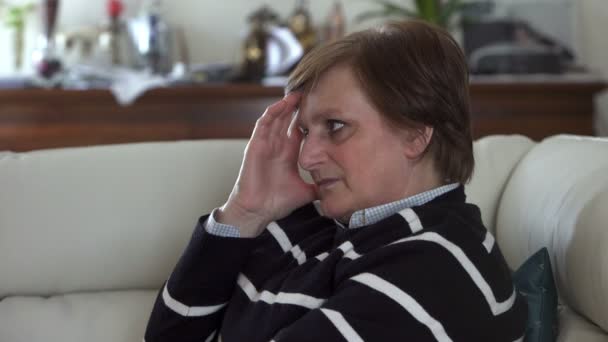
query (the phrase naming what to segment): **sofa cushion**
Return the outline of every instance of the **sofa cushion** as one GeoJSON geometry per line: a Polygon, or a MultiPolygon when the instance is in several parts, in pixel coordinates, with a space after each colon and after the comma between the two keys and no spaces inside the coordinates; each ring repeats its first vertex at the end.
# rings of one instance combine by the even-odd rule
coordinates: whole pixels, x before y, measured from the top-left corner
{"type": "Polygon", "coordinates": [[[8,297],[0,301],[0,341],[15,342],[50,341],[75,342],[129,342],[142,341],[145,328],[158,290],[142,290],[140,291],[122,291],[72,294],[44,298],[40,297],[8,297]]]}
{"type": "Polygon", "coordinates": [[[557,291],[555,287],[549,255],[546,248],[543,248],[527,259],[519,269],[514,272],[513,277],[515,285],[519,292],[526,298],[528,307],[528,316],[525,342],[551,342],[555,341],[557,332],[557,291]]]}
{"type": "Polygon", "coordinates": [[[608,334],[600,328],[582,317],[571,309],[565,306],[561,306],[558,311],[559,319],[559,335],[556,342],[608,342],[608,334]]]}

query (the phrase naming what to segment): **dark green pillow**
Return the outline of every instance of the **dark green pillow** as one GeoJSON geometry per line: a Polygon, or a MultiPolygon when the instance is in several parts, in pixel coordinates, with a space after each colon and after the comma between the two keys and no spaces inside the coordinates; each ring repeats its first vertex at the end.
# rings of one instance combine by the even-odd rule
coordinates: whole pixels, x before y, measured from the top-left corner
{"type": "Polygon", "coordinates": [[[558,302],[556,289],[553,276],[549,254],[546,248],[542,248],[522,264],[519,269],[514,272],[513,279],[518,292],[527,299],[528,309],[528,320],[524,342],[555,342],[557,333],[557,306],[558,302]]]}

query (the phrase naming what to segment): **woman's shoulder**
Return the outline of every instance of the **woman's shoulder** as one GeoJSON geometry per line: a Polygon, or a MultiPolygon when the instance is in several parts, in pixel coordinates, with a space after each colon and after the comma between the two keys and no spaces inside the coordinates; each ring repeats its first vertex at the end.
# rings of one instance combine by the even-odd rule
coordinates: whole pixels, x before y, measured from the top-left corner
{"type": "Polygon", "coordinates": [[[509,296],[513,290],[509,270],[492,234],[487,230],[476,216],[465,211],[474,212],[474,208],[463,206],[465,213],[451,208],[439,211],[435,209],[412,208],[377,223],[354,235],[350,241],[353,250],[350,254],[359,256],[349,265],[344,264],[343,277],[348,277],[361,272],[378,272],[410,282],[412,274],[416,274],[416,279],[421,282],[432,282],[435,288],[462,281],[477,288],[496,288],[497,292],[509,296]]]}

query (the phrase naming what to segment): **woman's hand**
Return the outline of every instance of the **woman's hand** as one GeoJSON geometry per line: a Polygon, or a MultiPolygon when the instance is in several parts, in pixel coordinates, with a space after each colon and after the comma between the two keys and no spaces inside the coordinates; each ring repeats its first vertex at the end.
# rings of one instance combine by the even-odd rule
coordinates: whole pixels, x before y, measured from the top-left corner
{"type": "Polygon", "coordinates": [[[301,132],[295,129],[288,131],[293,115],[301,99],[301,93],[290,93],[283,99],[267,108],[263,115],[258,119],[251,138],[245,150],[245,154],[237,180],[228,200],[220,209],[216,218],[220,222],[238,227],[242,237],[253,237],[259,235],[268,223],[286,216],[295,209],[315,199],[315,193],[314,186],[304,182],[299,175],[297,162],[302,136],[301,132]]]}

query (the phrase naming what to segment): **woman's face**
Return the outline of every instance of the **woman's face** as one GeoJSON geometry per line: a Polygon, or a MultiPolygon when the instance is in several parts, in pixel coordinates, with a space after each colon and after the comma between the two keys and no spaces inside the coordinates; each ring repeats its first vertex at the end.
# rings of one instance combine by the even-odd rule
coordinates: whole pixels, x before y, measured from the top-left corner
{"type": "Polygon", "coordinates": [[[355,211],[401,199],[411,194],[414,162],[407,157],[408,143],[403,130],[392,128],[389,124],[373,106],[360,88],[350,68],[341,65],[332,68],[323,74],[314,88],[303,97],[295,123],[304,134],[299,159],[300,166],[310,173],[316,185],[318,198],[325,215],[346,222],[355,211]]]}

